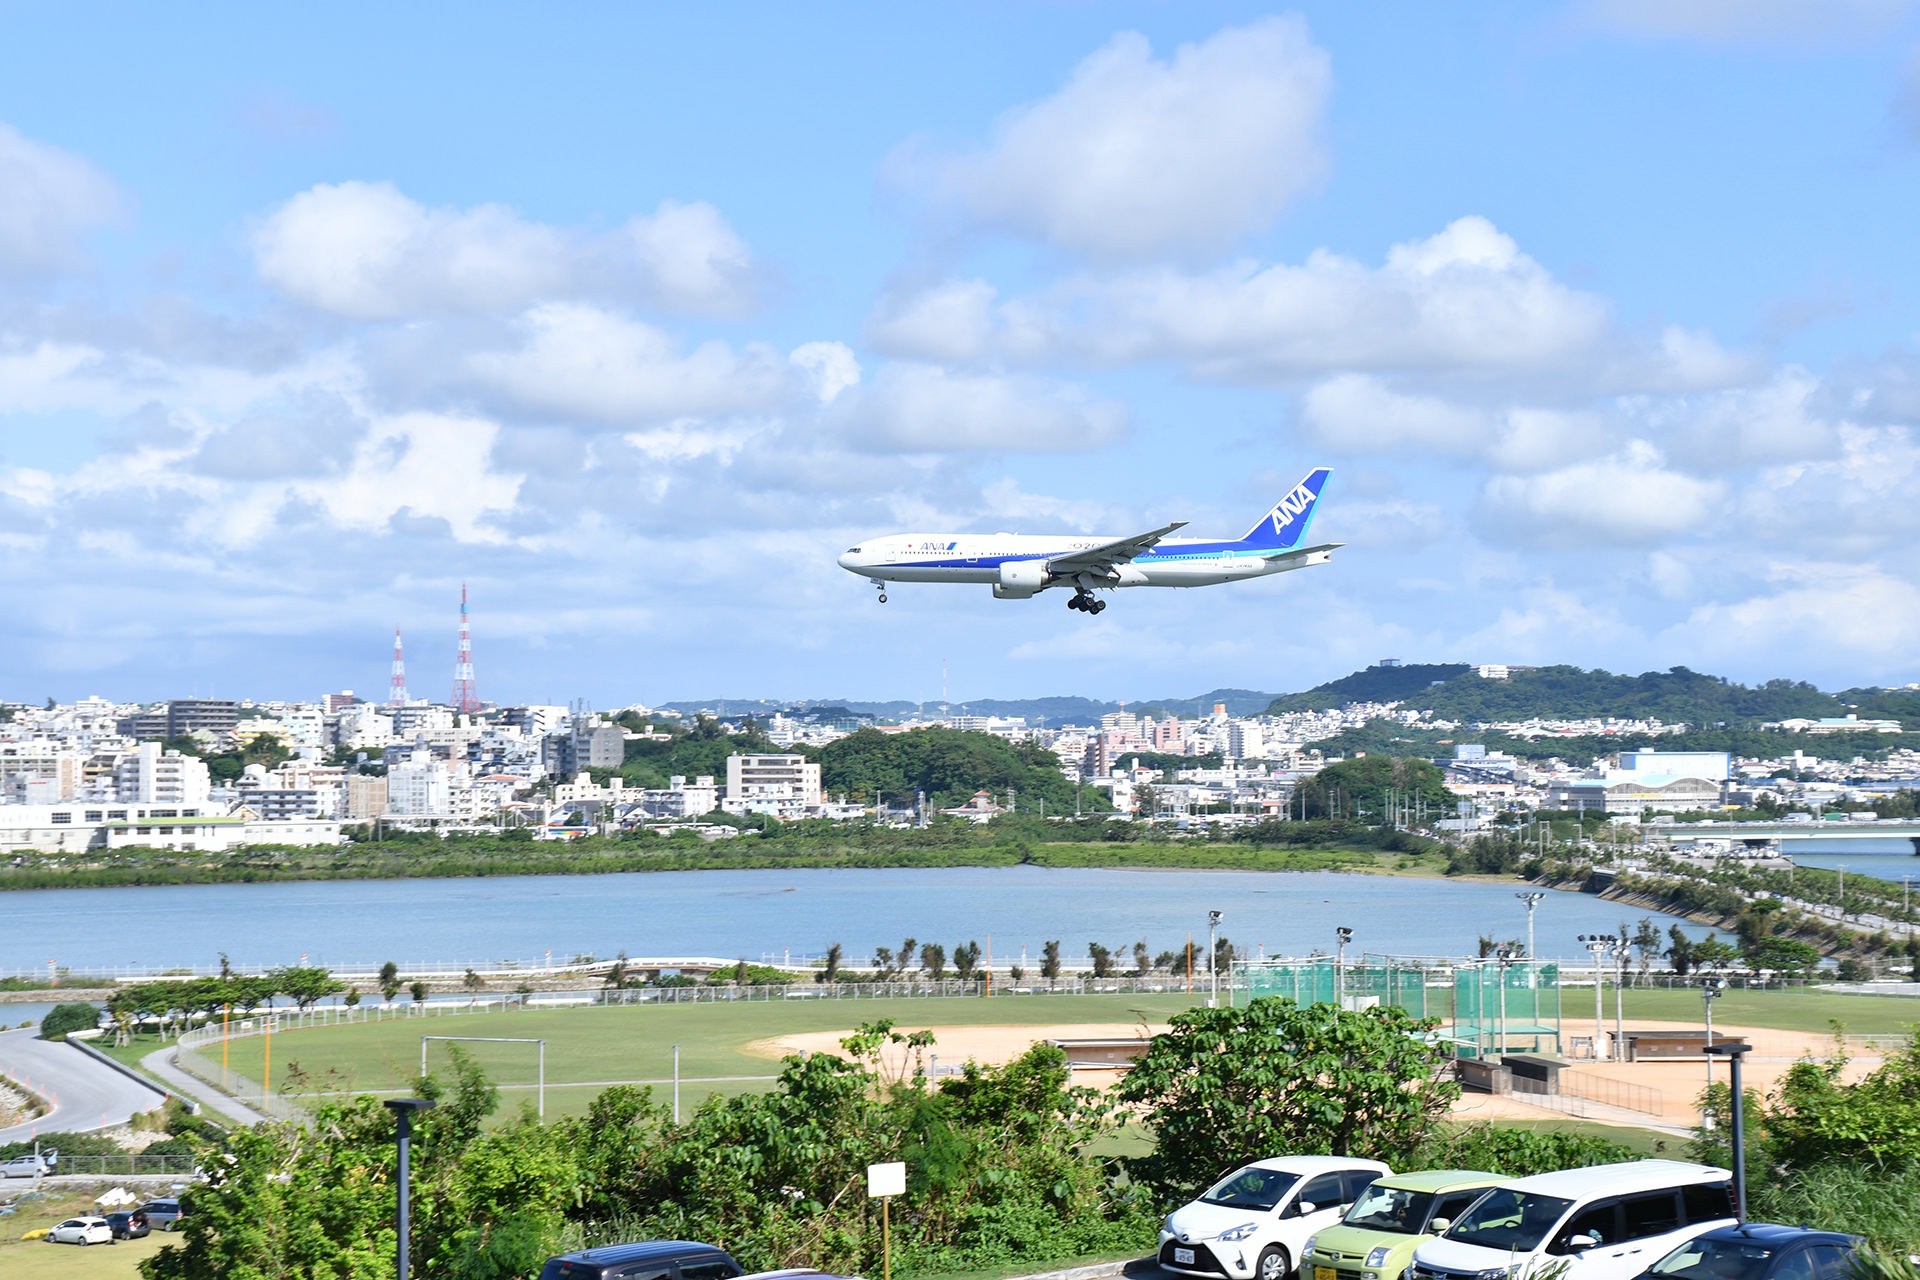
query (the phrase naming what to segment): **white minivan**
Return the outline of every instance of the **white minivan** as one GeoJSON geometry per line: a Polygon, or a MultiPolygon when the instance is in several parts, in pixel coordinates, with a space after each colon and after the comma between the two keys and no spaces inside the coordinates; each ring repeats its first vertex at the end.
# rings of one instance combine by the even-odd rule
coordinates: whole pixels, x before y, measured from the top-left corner
{"type": "Polygon", "coordinates": [[[1488,1191],[1437,1237],[1417,1247],[1408,1280],[1521,1280],[1553,1268],[1557,1280],[1630,1280],[1675,1247],[1715,1227],[1735,1224],[1730,1172],[1722,1168],[1664,1160],[1645,1160],[1558,1171],[1519,1179],[1488,1191]]]}
{"type": "Polygon", "coordinates": [[[1160,1233],[1159,1265],[1168,1271],[1219,1280],[1286,1280],[1303,1256],[1306,1242],[1318,1231],[1335,1225],[1363,1190],[1391,1170],[1384,1162],[1356,1157],[1287,1156],[1257,1161],[1232,1172],[1193,1201],[1165,1217],[1160,1233]]]}

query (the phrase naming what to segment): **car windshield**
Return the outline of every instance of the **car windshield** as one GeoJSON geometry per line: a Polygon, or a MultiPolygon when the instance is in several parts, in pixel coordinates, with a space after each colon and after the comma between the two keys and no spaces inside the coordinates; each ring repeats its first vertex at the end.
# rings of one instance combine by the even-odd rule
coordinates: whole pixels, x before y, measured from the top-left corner
{"type": "Polygon", "coordinates": [[[1647,1274],[1657,1277],[1669,1277],[1673,1280],[1757,1280],[1773,1251],[1750,1241],[1696,1239],[1674,1250],[1653,1265],[1647,1274]]]}
{"type": "Polygon", "coordinates": [[[1570,1200],[1497,1188],[1480,1199],[1450,1227],[1446,1234],[1447,1239],[1508,1251],[1530,1252],[1538,1248],[1572,1204],[1570,1200]]]}
{"type": "Polygon", "coordinates": [[[1381,1186],[1377,1182],[1364,1190],[1343,1219],[1343,1225],[1401,1234],[1416,1234],[1422,1231],[1434,1199],[1433,1194],[1381,1186]]]}
{"type": "Polygon", "coordinates": [[[1279,1203],[1300,1178],[1295,1174],[1256,1167],[1243,1169],[1231,1174],[1200,1197],[1202,1203],[1257,1210],[1269,1210],[1279,1203]]]}

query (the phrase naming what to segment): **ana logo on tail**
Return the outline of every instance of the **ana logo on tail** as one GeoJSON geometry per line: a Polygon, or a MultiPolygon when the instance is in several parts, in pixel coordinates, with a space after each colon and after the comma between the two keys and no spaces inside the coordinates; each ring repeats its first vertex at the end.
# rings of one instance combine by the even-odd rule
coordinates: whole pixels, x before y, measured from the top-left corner
{"type": "Polygon", "coordinates": [[[1294,519],[1311,506],[1317,495],[1303,482],[1281,501],[1269,515],[1275,535],[1280,535],[1293,523],[1294,519]]]}

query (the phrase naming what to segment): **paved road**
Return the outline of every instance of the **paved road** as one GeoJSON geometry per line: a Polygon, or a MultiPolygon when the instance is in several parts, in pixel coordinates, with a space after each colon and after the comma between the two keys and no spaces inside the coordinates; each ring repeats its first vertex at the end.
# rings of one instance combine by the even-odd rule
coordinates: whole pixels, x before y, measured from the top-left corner
{"type": "Polygon", "coordinates": [[[203,1108],[213,1111],[233,1122],[249,1126],[268,1119],[266,1115],[238,1099],[221,1092],[180,1068],[174,1061],[176,1046],[169,1046],[144,1056],[140,1063],[144,1069],[164,1082],[177,1093],[197,1101],[203,1108]]]}
{"type": "Polygon", "coordinates": [[[65,1044],[39,1040],[33,1027],[0,1032],[0,1072],[52,1103],[49,1111],[31,1122],[0,1130],[0,1142],[18,1141],[46,1132],[89,1132],[125,1123],[134,1115],[152,1110],[163,1103],[164,1095],[65,1044]]]}

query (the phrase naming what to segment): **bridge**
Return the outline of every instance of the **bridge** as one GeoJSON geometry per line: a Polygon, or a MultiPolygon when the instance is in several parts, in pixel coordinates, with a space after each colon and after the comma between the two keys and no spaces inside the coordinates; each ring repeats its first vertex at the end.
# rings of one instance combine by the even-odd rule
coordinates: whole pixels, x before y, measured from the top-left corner
{"type": "Polygon", "coordinates": [[[1672,844],[1688,844],[1710,839],[1728,840],[1757,846],[1766,843],[1785,844],[1810,840],[1906,838],[1912,843],[1916,856],[1920,856],[1920,820],[1879,820],[1868,822],[1815,821],[1811,822],[1703,822],[1655,826],[1649,831],[1672,844]]]}

